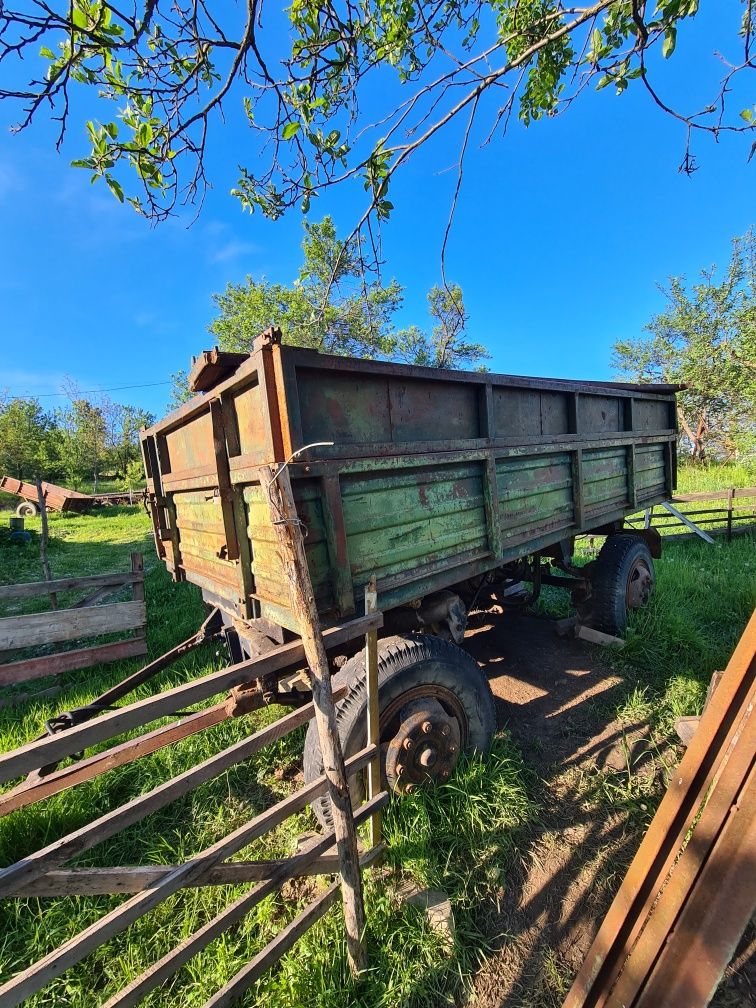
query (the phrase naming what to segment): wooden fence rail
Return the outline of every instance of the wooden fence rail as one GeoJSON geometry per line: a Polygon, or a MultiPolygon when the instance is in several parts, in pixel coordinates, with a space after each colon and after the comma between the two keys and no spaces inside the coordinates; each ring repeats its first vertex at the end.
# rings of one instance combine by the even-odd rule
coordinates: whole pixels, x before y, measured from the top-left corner
{"type": "MultiPolygon", "coordinates": [[[[340,873],[339,857],[332,852],[338,840],[333,830],[308,841],[289,857],[271,861],[229,861],[235,854],[274,829],[313,800],[327,793],[330,784],[326,775],[301,786],[205,850],[180,865],[119,866],[111,868],[65,868],[66,863],[101,844],[172,801],[254,755],[308,721],[317,710],[311,702],[147,791],[0,871],[0,898],[59,897],[108,893],[128,894],[128,899],[0,987],[0,1008],[11,1008],[35,994],[180,889],[251,882],[250,888],[106,1002],[107,1008],[123,1008],[136,1004],[241,919],[262,899],[289,879],[304,875],[330,875],[340,873]]],[[[157,733],[151,732],[37,779],[33,777],[4,797],[0,815],[121,765],[125,752],[133,760],[154,749],[142,743],[157,733]]],[[[306,929],[323,916],[340,895],[341,880],[337,880],[310,902],[259,953],[209,1001],[207,1005],[230,1005],[286,952],[306,929]]],[[[5,778],[47,763],[49,742],[55,744],[55,756],[75,753],[92,735],[100,741],[118,738],[125,725],[145,725],[144,717],[125,720],[112,712],[90,722],[0,756],[5,778]]],[[[257,676],[264,667],[286,667],[301,654],[301,643],[281,645],[269,654],[178,687],[179,694],[194,686],[193,696],[209,698],[232,682],[257,676]]],[[[197,730],[233,716],[234,706],[225,702],[188,716],[160,729],[159,733],[206,718],[197,730]]],[[[324,634],[326,644],[364,632],[373,633],[383,620],[379,612],[324,634]]],[[[374,823],[389,796],[381,789],[354,811],[354,824],[374,823]]],[[[376,763],[380,747],[373,742],[344,762],[348,778],[376,763]]],[[[161,697],[175,711],[176,688],[120,710],[122,714],[144,706],[147,720],[161,697]]],[[[359,857],[362,868],[377,861],[383,845],[372,843],[359,857]]],[[[347,686],[333,690],[336,701],[343,696],[347,686]]]]}
{"type": "MultiPolygon", "coordinates": [[[[329,791],[326,774],[302,786],[182,864],[70,868],[69,862],[286,736],[315,716],[316,702],[308,703],[121,805],[0,870],[0,898],[64,897],[110,893],[128,896],[117,907],[0,986],[0,1008],[12,1008],[36,993],[181,889],[249,882],[251,887],[107,1001],[106,1008],[133,1006],[165,982],[212,941],[240,922],[264,897],[280,888],[287,880],[305,875],[340,875],[338,879],[319,894],[206,1003],[229,1006],[336,902],[344,875],[334,829],[308,840],[294,855],[276,860],[231,861],[227,860],[329,791]]],[[[93,744],[117,740],[127,730],[144,726],[154,719],[270,672],[284,673],[302,661],[301,641],[277,647],[264,656],[241,663],[35,741],[0,757],[0,778],[8,781],[25,772],[31,777],[0,799],[1,816],[134,760],[178,738],[234,716],[242,716],[262,705],[262,697],[248,705],[239,705],[235,696],[166,725],[56,770],[55,763],[93,744]]],[[[354,825],[372,823],[371,839],[358,860],[362,867],[377,861],[383,846],[373,841],[377,819],[389,796],[378,789],[352,814],[354,825]]],[[[323,633],[325,647],[365,634],[370,638],[382,623],[382,614],[374,612],[323,633]]],[[[368,745],[344,761],[347,778],[377,764],[380,748],[368,733],[368,745]]],[[[332,691],[336,701],[346,693],[346,686],[332,691]]]]}
{"type": "Polygon", "coordinates": [[[637,514],[626,520],[629,526],[655,528],[663,535],[672,533],[676,536],[697,536],[711,542],[711,535],[724,534],[730,541],[734,535],[756,531],[756,487],[730,488],[718,490],[675,495],[670,501],[637,514]],[[705,504],[725,501],[724,507],[699,507],[694,510],[682,510],[678,506],[689,504],[705,504]],[[677,532],[685,527],[687,531],[677,532]]]}
{"type": "Polygon", "coordinates": [[[128,632],[128,636],[119,640],[92,644],[85,647],[0,664],[0,686],[12,685],[35,679],[147,653],[143,558],[141,553],[132,553],[130,571],[27,583],[0,587],[0,601],[31,598],[42,595],[57,595],[65,591],[86,591],[85,595],[67,608],[0,618],[0,653],[38,646],[64,643],[114,633],[128,632]],[[106,596],[130,585],[132,600],[99,604],[106,596]]]}

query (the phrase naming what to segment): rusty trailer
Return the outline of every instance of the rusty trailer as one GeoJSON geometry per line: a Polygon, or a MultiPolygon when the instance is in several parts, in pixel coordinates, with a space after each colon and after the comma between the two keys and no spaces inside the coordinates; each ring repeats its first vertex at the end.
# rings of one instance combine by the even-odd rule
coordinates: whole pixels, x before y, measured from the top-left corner
{"type": "MultiPolygon", "coordinates": [[[[94,507],[101,507],[117,505],[130,505],[143,502],[145,494],[143,490],[86,494],[44,481],[42,487],[46,508],[51,511],[62,512],[86,513],[94,507]]],[[[0,476],[0,491],[18,496],[23,499],[16,509],[17,516],[22,517],[26,516],[31,517],[39,513],[38,493],[36,485],[7,476],[0,476]]]]}
{"type": "MultiPolygon", "coordinates": [[[[81,493],[44,481],[41,485],[46,506],[48,510],[60,512],[70,512],[83,513],[90,509],[93,503],[92,499],[89,495],[81,493]]],[[[39,513],[38,492],[35,484],[22,481],[9,476],[0,476],[0,491],[20,497],[24,500],[16,509],[17,516],[33,516],[39,513]]]]}
{"type": "MultiPolygon", "coordinates": [[[[365,586],[377,574],[377,606],[384,614],[384,637],[379,643],[381,733],[388,784],[401,789],[449,776],[461,747],[487,747],[494,727],[492,698],[484,675],[461,648],[468,610],[493,598],[510,605],[532,601],[543,583],[568,587],[584,621],[611,635],[624,630],[627,608],[643,604],[653,586],[653,561],[660,548],[659,533],[624,528],[624,517],[671,497],[676,477],[676,386],[599,383],[448,371],[326,355],[281,344],[279,332],[271,329],[258,340],[249,355],[207,351],[195,362],[189,381],[201,393],[141,435],[157,551],[176,580],[192,581],[221,613],[241,656],[263,653],[298,632],[278,547],[269,483],[278,479],[290,481],[322,628],[362,614],[365,586]],[[573,564],[574,538],[583,532],[608,536],[597,561],[588,569],[573,564]]],[[[358,687],[342,706],[340,727],[347,755],[360,745],[365,697],[358,687]]],[[[286,703],[307,699],[307,677],[263,683],[268,697],[286,703]]],[[[341,679],[363,682],[361,659],[346,652],[338,661],[341,679]]],[[[321,771],[314,739],[304,757],[307,777],[321,771]]]]}

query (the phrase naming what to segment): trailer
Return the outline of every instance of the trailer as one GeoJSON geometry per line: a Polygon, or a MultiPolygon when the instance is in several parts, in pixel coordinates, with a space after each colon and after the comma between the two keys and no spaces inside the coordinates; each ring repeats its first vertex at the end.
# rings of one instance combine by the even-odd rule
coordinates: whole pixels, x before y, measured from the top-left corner
{"type": "MultiPolygon", "coordinates": [[[[496,724],[488,679],[462,647],[468,611],[493,600],[508,606],[532,602],[543,583],[568,588],[582,621],[607,634],[622,634],[629,610],[645,603],[654,585],[653,558],[661,550],[658,532],[625,528],[624,517],[670,498],[676,478],[676,386],[590,382],[449,371],[327,355],[281,344],[280,332],[271,329],[257,340],[249,355],[206,351],[196,360],[189,378],[196,397],[141,434],[156,549],[175,579],[194,582],[221,615],[235,660],[261,655],[295,638],[297,626],[274,525],[288,520],[277,511],[270,487],[278,480],[290,482],[322,629],[364,614],[365,588],[374,577],[383,626],[379,649],[379,698],[383,772],[389,788],[400,791],[450,776],[462,748],[487,749],[496,724]],[[574,537],[588,533],[607,537],[595,562],[582,567],[574,563],[574,537]]],[[[366,697],[363,653],[346,647],[330,654],[335,682],[349,688],[339,707],[339,729],[346,756],[364,746],[366,697]]],[[[256,686],[268,701],[297,705],[309,699],[309,680],[304,667],[298,673],[269,673],[256,686]]],[[[305,746],[305,777],[311,780],[323,772],[317,737],[310,730],[305,746]]],[[[317,814],[327,822],[329,808],[323,803],[317,814]]]]}
{"type": "MultiPolygon", "coordinates": [[[[60,512],[70,512],[83,513],[90,509],[93,504],[92,498],[88,495],[84,494],[44,481],[41,485],[46,506],[48,510],[60,512]]],[[[38,493],[36,484],[22,481],[8,476],[0,476],[0,491],[18,496],[23,499],[16,509],[16,513],[18,517],[33,516],[39,514],[38,493]]]]}
{"type": "MultiPolygon", "coordinates": [[[[42,487],[46,508],[51,511],[64,512],[86,513],[94,507],[101,507],[117,505],[129,505],[144,501],[144,491],[109,492],[96,494],[84,494],[44,481],[42,487]]],[[[39,514],[38,494],[36,485],[7,476],[0,476],[0,491],[24,498],[16,509],[16,516],[21,517],[32,517],[39,514]]]]}

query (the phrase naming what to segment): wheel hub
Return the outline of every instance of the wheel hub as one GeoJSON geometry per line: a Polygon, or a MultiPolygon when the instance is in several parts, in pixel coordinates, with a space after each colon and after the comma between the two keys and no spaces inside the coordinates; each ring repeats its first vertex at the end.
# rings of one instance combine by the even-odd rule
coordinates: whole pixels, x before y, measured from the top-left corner
{"type": "Polygon", "coordinates": [[[449,779],[458,760],[461,740],[460,728],[457,719],[447,713],[439,702],[431,698],[421,698],[405,705],[400,712],[400,721],[398,730],[387,746],[385,766],[387,783],[392,790],[409,793],[417,786],[430,783],[441,783],[449,779]]]}
{"type": "Polygon", "coordinates": [[[645,605],[649,600],[653,587],[653,577],[647,565],[643,560],[639,559],[632,567],[629,574],[626,595],[627,609],[637,609],[645,605]]]}

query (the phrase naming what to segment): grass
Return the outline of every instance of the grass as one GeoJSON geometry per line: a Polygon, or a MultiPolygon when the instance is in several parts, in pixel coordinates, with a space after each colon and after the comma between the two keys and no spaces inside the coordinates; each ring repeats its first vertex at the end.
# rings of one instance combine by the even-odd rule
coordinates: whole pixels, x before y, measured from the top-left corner
{"type": "MultiPolygon", "coordinates": [[[[481,903],[495,901],[515,864],[525,857],[536,829],[539,786],[509,736],[501,735],[487,761],[465,757],[447,785],[392,802],[384,820],[388,851],[386,866],[366,874],[370,974],[357,986],[348,975],[339,908],[332,910],[243,1001],[273,1008],[304,1006],[381,1008],[453,1004],[488,948],[477,922],[481,903]],[[428,928],[424,914],[396,898],[396,885],[408,881],[446,891],[455,910],[456,934],[451,950],[428,928]]],[[[711,671],[724,667],[756,600],[756,560],[751,536],[712,547],[690,540],[668,543],[657,566],[658,588],[650,606],[633,617],[625,651],[610,657],[625,682],[606,715],[629,725],[646,722],[656,765],[663,767],[675,716],[699,712],[711,671]]],[[[304,734],[300,731],[78,858],[78,865],[176,863],[200,851],[295,787],[304,734]]],[[[140,508],[114,508],[91,516],[52,515],[49,555],[54,577],[127,568],[131,550],[145,551],[149,656],[157,656],[198,629],[204,610],[199,592],[189,584],[174,585],[152,551],[148,519],[140,508]]],[[[271,709],[219,726],[73,790],[0,820],[0,863],[12,862],[215,753],[281,713],[271,709]]],[[[33,1007],[65,1005],[86,1008],[100,1003],[244,892],[244,887],[225,886],[179,893],[27,1002],[33,1007]]],[[[168,1008],[200,1005],[280,929],[323,883],[309,880],[287,886],[286,895],[267,898],[235,930],[210,945],[146,1004],[168,1008]]],[[[0,912],[0,977],[7,978],[102,916],[120,897],[6,901],[0,912]]],[[[0,746],[6,751],[36,736],[44,720],[59,710],[82,704],[139,666],[133,660],[64,675],[65,694],[53,703],[30,702],[0,710],[0,746]]],[[[621,810],[642,824],[649,820],[662,789],[663,775],[636,773],[629,747],[627,772],[585,774],[581,784],[587,807],[598,816],[621,810]]],[[[133,699],[223,666],[226,656],[207,646],[163,673],[151,687],[141,687],[133,699]]],[[[298,836],[316,826],[308,811],[291,819],[273,834],[238,854],[239,858],[280,856],[294,850],[298,836]]],[[[16,547],[0,536],[0,579],[5,583],[39,578],[37,543],[16,547]]],[[[538,1004],[554,1003],[566,980],[558,962],[545,960],[538,1004]]],[[[542,609],[564,615],[566,597],[545,589],[542,609]]],[[[680,490],[700,487],[701,473],[683,470],[680,490]]],[[[718,476],[728,486],[736,477],[730,468],[718,476]]],[[[743,483],[753,482],[753,473],[742,472],[743,483]]],[[[38,519],[26,523],[36,533],[38,519]]]]}
{"type": "MultiPolygon", "coordinates": [[[[295,1005],[377,1006],[444,1004],[475,968],[486,944],[476,924],[477,903],[496,891],[518,851],[518,837],[535,812],[528,790],[528,774],[512,741],[502,737],[485,763],[475,758],[464,759],[446,786],[393,803],[384,820],[389,849],[385,866],[367,875],[366,898],[371,974],[356,987],[349,979],[339,909],[335,908],[295,946],[278,971],[266,975],[243,1003],[279,1008],[295,1005]],[[446,890],[452,901],[457,926],[454,948],[449,950],[427,924],[422,912],[397,900],[394,884],[409,879],[446,890]]],[[[79,857],[73,864],[97,866],[180,862],[197,853],[290,791],[296,783],[304,734],[301,730],[79,857]]],[[[151,548],[149,522],[140,508],[115,508],[90,516],[51,515],[49,556],[54,577],[127,568],[131,550],[145,551],[149,657],[157,656],[198,629],[204,610],[199,591],[188,584],[173,585],[151,548]]],[[[281,713],[273,708],[213,728],[160,752],[0,820],[0,863],[9,864],[215,753],[281,713]]],[[[30,1006],[67,1005],[85,1008],[101,1003],[241,894],[245,887],[223,886],[177,894],[27,1002],[30,1006]]],[[[287,899],[269,897],[240,926],[208,947],[146,1004],[165,1006],[201,1005],[288,921],[322,882],[307,881],[287,886],[287,899]]],[[[0,911],[0,978],[5,979],[83,929],[120,902],[120,897],[7,900],[0,911]]],[[[131,660],[62,676],[65,693],[53,702],[27,702],[0,710],[0,748],[7,751],[37,736],[44,720],[60,710],[83,704],[139,666],[131,660]]],[[[39,520],[26,521],[35,538],[27,545],[10,544],[7,536],[0,538],[1,580],[8,583],[39,578],[36,534],[39,520]]],[[[210,646],[184,659],[133,695],[132,700],[222,666],[226,657],[210,646]]],[[[281,856],[294,850],[299,836],[317,825],[309,812],[293,817],[272,834],[236,855],[240,858],[281,856]]],[[[55,681],[50,678],[32,686],[41,690],[55,681]]]]}
{"type": "MultiPolygon", "coordinates": [[[[624,809],[645,822],[650,820],[664,788],[668,769],[677,758],[670,748],[677,741],[673,726],[677,717],[700,714],[712,672],[724,668],[756,604],[756,553],[753,533],[727,541],[720,537],[713,546],[698,539],[677,540],[673,535],[665,537],[662,558],[655,561],[656,589],[649,605],[632,614],[623,651],[605,653],[605,657],[623,678],[623,686],[605,712],[606,718],[627,726],[646,725],[646,771],[640,773],[628,745],[626,771],[614,776],[598,770],[588,774],[584,782],[586,797],[595,800],[595,804],[624,809]]],[[[756,473],[747,466],[680,467],[678,489],[681,493],[756,484],[756,473]]],[[[546,590],[540,606],[542,612],[559,616],[568,614],[564,594],[546,590]]]]}

